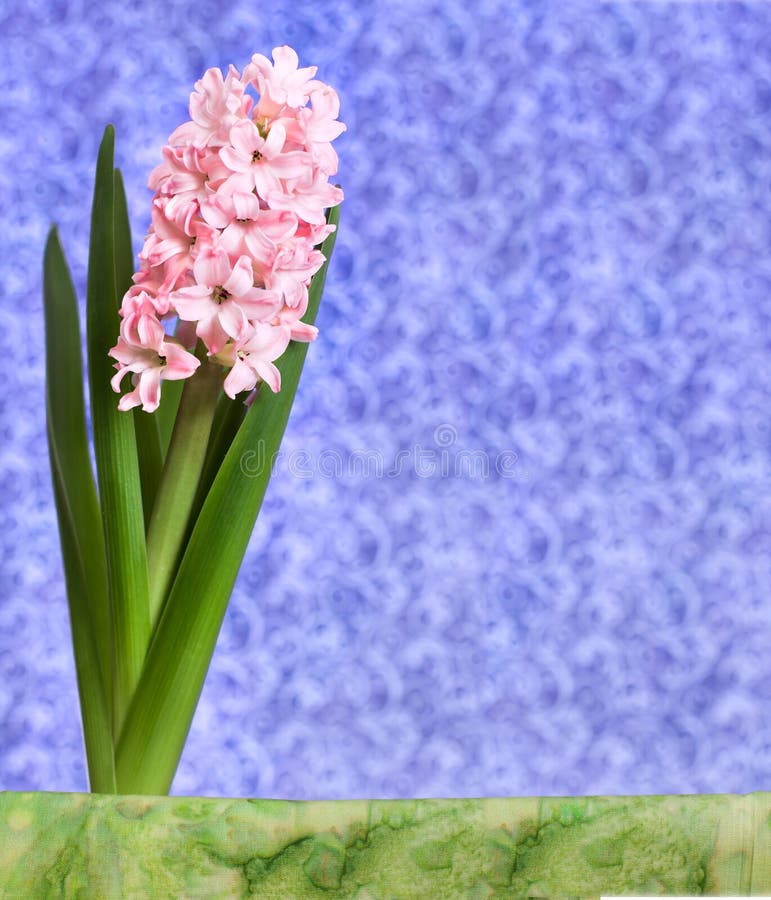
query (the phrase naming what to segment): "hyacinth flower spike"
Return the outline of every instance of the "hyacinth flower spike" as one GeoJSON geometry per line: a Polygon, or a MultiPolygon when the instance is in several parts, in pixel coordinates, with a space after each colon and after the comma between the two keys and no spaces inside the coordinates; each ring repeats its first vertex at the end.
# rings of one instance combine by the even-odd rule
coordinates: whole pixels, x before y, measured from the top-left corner
{"type": "Polygon", "coordinates": [[[296,52],[284,47],[273,50],[273,62],[257,53],[243,71],[210,69],[197,83],[190,101],[190,120],[174,130],[148,183],[153,193],[150,228],[134,268],[122,179],[113,166],[114,131],[107,128],[99,153],[93,206],[87,299],[88,361],[97,481],[91,471],[80,372],[77,302],[55,229],[50,233],[45,260],[48,431],[91,787],[104,792],[167,793],[176,769],[226,608],[270,475],[270,465],[259,471],[241,466],[244,455],[259,446],[269,461],[279,448],[310,341],[318,335],[314,322],[335,237],[342,190],[328,181],[338,167],[331,143],[346,127],[338,121],[339,101],[333,89],[315,79],[316,67],[299,68],[296,52]]]}

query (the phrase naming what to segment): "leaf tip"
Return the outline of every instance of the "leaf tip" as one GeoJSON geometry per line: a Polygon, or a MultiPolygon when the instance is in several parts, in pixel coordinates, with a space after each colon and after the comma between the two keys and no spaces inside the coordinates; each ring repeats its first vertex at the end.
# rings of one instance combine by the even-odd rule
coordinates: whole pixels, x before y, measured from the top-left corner
{"type": "Polygon", "coordinates": [[[112,124],[108,124],[105,128],[102,139],[100,143],[97,166],[103,159],[107,168],[112,171],[113,165],[115,139],[115,129],[112,124]]]}
{"type": "Polygon", "coordinates": [[[45,247],[45,254],[49,255],[54,248],[60,245],[60,242],[58,230],[58,226],[54,223],[52,223],[49,228],[47,235],[45,247]]]}

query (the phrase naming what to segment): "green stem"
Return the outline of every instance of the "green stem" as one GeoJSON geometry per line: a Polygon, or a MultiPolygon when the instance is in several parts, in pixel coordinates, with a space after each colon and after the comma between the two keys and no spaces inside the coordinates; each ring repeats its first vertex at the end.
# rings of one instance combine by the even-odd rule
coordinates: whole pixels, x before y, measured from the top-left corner
{"type": "Polygon", "coordinates": [[[185,384],[148,529],[147,548],[150,591],[150,618],[152,630],[159,620],[165,598],[171,586],[183,545],[204,461],[217,400],[222,387],[221,368],[204,357],[201,366],[185,384]]]}
{"type": "Polygon", "coordinates": [[[195,499],[188,534],[188,538],[224,458],[248,410],[244,400],[245,394],[232,399],[223,393],[218,400],[208,445],[195,499]]]}
{"type": "Polygon", "coordinates": [[[160,434],[157,418],[154,414],[148,414],[138,407],[133,410],[137,450],[137,455],[140,473],[142,500],[145,526],[147,530],[154,506],[163,466],[163,458],[160,434]]]}
{"type": "Polygon", "coordinates": [[[164,382],[160,406],[153,415],[157,422],[160,435],[162,460],[165,460],[167,454],[180,401],[181,395],[186,382],[181,380],[176,381],[172,380],[164,382]]]}

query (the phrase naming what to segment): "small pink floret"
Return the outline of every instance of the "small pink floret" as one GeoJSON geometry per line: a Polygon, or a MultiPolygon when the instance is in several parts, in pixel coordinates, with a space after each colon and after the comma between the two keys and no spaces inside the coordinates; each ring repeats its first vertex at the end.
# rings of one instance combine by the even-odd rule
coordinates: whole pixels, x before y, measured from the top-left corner
{"type": "Polygon", "coordinates": [[[118,408],[122,411],[141,405],[145,412],[155,412],[160,402],[161,380],[178,380],[190,377],[201,363],[196,357],[171,340],[162,341],[157,348],[130,344],[121,335],[117,345],[110,350],[110,355],[117,360],[115,367],[118,371],[111,381],[111,386],[116,392],[120,391],[122,378],[130,372],[134,390],[120,398],[118,408]]]}

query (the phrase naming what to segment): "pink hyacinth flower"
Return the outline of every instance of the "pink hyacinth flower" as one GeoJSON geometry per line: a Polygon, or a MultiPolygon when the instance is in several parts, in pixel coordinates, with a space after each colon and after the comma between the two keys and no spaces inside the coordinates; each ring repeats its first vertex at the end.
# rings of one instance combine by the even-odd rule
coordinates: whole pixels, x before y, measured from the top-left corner
{"type": "Polygon", "coordinates": [[[120,392],[122,380],[126,373],[132,373],[131,379],[134,390],[119,399],[118,410],[125,411],[141,405],[144,411],[150,413],[159,407],[161,380],[177,380],[189,378],[201,363],[197,358],[172,340],[164,340],[158,349],[130,344],[121,336],[116,346],[108,352],[117,362],[114,367],[118,370],[111,380],[111,386],[115,392],[120,392]]]}
{"type": "Polygon", "coordinates": [[[316,66],[298,68],[299,59],[296,52],[289,46],[276,47],[272,52],[274,65],[263,54],[253,54],[251,62],[244,68],[243,79],[246,83],[253,82],[261,95],[254,115],[259,118],[275,116],[284,105],[296,109],[305,105],[309,94],[314,89],[321,86],[320,82],[312,80],[317,70],[316,66]]]}
{"type": "Polygon", "coordinates": [[[286,192],[282,190],[272,191],[266,199],[272,208],[292,211],[300,218],[311,224],[322,225],[325,221],[324,209],[335,206],[343,201],[343,193],[341,189],[328,183],[327,175],[318,169],[314,174],[307,172],[302,176],[286,183],[286,192]]]}
{"type": "Polygon", "coordinates": [[[297,110],[293,117],[281,117],[278,121],[286,127],[287,140],[305,147],[310,153],[316,167],[329,176],[336,174],[338,166],[338,155],[330,143],[346,130],[346,126],[337,119],[340,107],[339,97],[331,87],[325,86],[319,89],[313,90],[310,95],[310,106],[297,110]]]}
{"type": "Polygon", "coordinates": [[[153,170],[148,180],[148,186],[159,194],[170,198],[165,208],[165,216],[178,222],[183,221],[185,230],[189,232],[189,220],[198,213],[199,204],[207,198],[212,190],[231,174],[221,161],[217,153],[203,151],[189,145],[188,147],[167,147],[163,149],[164,161],[153,170]]]}
{"type": "Polygon", "coordinates": [[[262,136],[257,126],[249,120],[243,120],[234,125],[230,132],[230,145],[221,148],[219,152],[220,159],[232,173],[223,186],[226,192],[250,193],[253,189],[265,200],[271,192],[281,191],[281,179],[299,178],[308,170],[309,156],[303,151],[283,152],[286,136],[285,129],[279,124],[273,125],[266,137],[262,136]]]}
{"type": "Polygon", "coordinates": [[[267,319],[274,315],[280,305],[280,296],[274,292],[255,287],[251,260],[245,255],[240,257],[235,265],[231,264],[227,253],[221,249],[200,255],[196,260],[194,266],[195,285],[179,289],[169,296],[181,320],[197,322],[196,333],[205,343],[211,356],[219,353],[230,339],[240,340],[248,329],[250,320],[258,321],[267,319]]]}
{"type": "Polygon", "coordinates": [[[228,252],[231,257],[250,255],[255,269],[268,269],[272,266],[281,243],[290,240],[297,230],[298,220],[292,213],[261,208],[259,199],[253,192],[228,194],[221,191],[211,196],[209,202],[201,206],[201,214],[208,224],[221,230],[217,244],[228,252]]]}
{"type": "Polygon", "coordinates": [[[163,266],[164,278],[159,288],[160,293],[167,293],[174,289],[184,274],[193,266],[195,256],[203,246],[212,246],[217,230],[199,218],[184,217],[176,220],[168,216],[171,198],[162,196],[154,199],[152,213],[152,226],[139,255],[140,259],[147,261],[151,267],[163,266]]]}
{"type": "Polygon", "coordinates": [[[307,287],[312,277],[324,264],[324,256],[309,243],[301,240],[296,240],[291,244],[283,247],[276,256],[272,267],[265,277],[266,287],[280,293],[289,307],[298,308],[307,304],[307,287]]]}
{"type": "Polygon", "coordinates": [[[318,327],[302,322],[301,319],[305,313],[307,308],[307,304],[293,309],[287,306],[280,311],[273,323],[274,324],[285,326],[289,328],[291,340],[301,342],[310,342],[315,341],[318,335],[318,327]]]}
{"type": "Polygon", "coordinates": [[[238,119],[247,116],[252,103],[251,98],[244,95],[245,88],[235,67],[230,65],[226,79],[219,68],[210,68],[195,85],[195,89],[190,98],[190,109],[191,121],[179,126],[169,138],[169,145],[185,145],[190,144],[198,148],[205,148],[211,146],[221,146],[227,143],[229,130],[238,119]]]}
{"type": "Polygon", "coordinates": [[[153,297],[141,290],[136,293],[128,293],[124,298],[120,312],[122,319],[120,327],[120,335],[126,343],[160,352],[165,335],[164,328],[158,317],[158,312],[153,297]]]}
{"type": "Polygon", "coordinates": [[[281,383],[280,372],[273,363],[286,349],[290,340],[290,328],[280,325],[272,325],[265,323],[256,323],[250,336],[232,349],[232,368],[224,382],[224,390],[229,397],[234,398],[239,393],[253,390],[260,380],[265,381],[274,393],[280,390],[281,383]]]}

